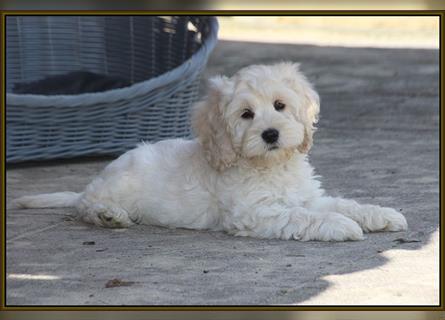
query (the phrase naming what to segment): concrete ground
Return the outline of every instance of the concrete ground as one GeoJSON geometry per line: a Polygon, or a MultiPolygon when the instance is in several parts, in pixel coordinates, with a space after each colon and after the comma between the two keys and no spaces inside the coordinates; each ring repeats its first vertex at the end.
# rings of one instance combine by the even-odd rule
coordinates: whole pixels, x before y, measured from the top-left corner
{"type": "MultiPolygon", "coordinates": [[[[303,70],[314,83],[321,96],[322,108],[319,126],[310,158],[328,193],[355,199],[361,202],[391,206],[405,214],[409,224],[408,232],[368,234],[365,241],[336,243],[265,240],[232,237],[223,233],[139,226],[126,230],[103,229],[73,221],[71,209],[7,210],[7,305],[14,305],[339,305],[367,305],[371,304],[406,305],[434,305],[439,303],[439,123],[439,50],[346,48],[221,41],[212,56],[204,77],[218,73],[231,74],[243,66],[254,63],[270,63],[282,60],[301,61],[303,70]]],[[[109,160],[99,159],[50,162],[7,167],[7,201],[23,195],[64,190],[80,191],[109,160]]]]}
{"type": "Polygon", "coordinates": [[[418,48],[439,49],[439,16],[322,16],[265,16],[225,16],[217,18],[221,28],[218,34],[219,39],[234,41],[249,41],[298,44],[307,44],[325,46],[370,47],[399,48],[418,48]]]}

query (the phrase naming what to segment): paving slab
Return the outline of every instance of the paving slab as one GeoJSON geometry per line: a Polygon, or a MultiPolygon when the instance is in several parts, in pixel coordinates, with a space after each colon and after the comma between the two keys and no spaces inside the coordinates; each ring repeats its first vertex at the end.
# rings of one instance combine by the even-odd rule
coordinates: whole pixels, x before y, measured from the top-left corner
{"type": "MultiPolygon", "coordinates": [[[[439,50],[350,48],[220,41],[211,58],[203,78],[219,73],[230,75],[245,65],[289,60],[302,62],[302,69],[314,83],[321,97],[321,115],[310,158],[328,194],[356,199],[360,202],[391,206],[405,214],[409,224],[408,232],[368,234],[364,241],[336,243],[287,241],[232,237],[224,233],[144,226],[137,226],[127,230],[103,229],[72,220],[73,209],[7,210],[7,305],[325,305],[354,305],[397,304],[435,305],[439,303],[438,273],[439,249],[439,50]]],[[[23,195],[67,190],[80,192],[91,178],[109,162],[109,158],[79,159],[7,166],[7,201],[23,195]]]]}

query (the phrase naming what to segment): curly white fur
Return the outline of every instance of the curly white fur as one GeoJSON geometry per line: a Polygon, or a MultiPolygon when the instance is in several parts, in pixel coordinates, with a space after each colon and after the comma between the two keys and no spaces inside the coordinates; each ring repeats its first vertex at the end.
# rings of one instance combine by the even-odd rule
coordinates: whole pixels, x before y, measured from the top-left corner
{"type": "Polygon", "coordinates": [[[363,231],[398,231],[407,229],[407,223],[403,215],[393,209],[372,205],[361,205],[354,201],[326,196],[314,174],[306,155],[311,146],[314,127],[319,111],[319,98],[312,86],[298,69],[298,65],[290,63],[280,63],[271,66],[255,65],[243,69],[230,78],[219,76],[211,79],[207,97],[194,107],[192,123],[198,139],[190,141],[179,139],[162,141],[154,144],[144,144],[124,154],[114,161],[79,194],[69,192],[23,197],[15,201],[16,205],[23,207],[75,206],[84,221],[107,227],[128,227],[135,223],[140,223],[182,228],[224,230],[234,235],[284,239],[338,241],[363,239],[363,231]],[[263,135],[268,128],[279,131],[275,141],[266,141],[263,135]],[[281,110],[276,107],[285,105],[281,110]]]}

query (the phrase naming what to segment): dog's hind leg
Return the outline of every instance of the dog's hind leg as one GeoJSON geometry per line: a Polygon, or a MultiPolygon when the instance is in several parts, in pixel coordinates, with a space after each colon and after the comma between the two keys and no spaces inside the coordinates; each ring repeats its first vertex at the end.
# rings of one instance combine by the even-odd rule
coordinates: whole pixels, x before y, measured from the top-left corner
{"type": "Polygon", "coordinates": [[[120,206],[111,202],[107,202],[93,199],[89,197],[82,197],[76,207],[79,214],[79,218],[85,222],[90,223],[104,227],[115,228],[126,228],[138,222],[138,219],[134,217],[130,218],[128,212],[120,206]]]}

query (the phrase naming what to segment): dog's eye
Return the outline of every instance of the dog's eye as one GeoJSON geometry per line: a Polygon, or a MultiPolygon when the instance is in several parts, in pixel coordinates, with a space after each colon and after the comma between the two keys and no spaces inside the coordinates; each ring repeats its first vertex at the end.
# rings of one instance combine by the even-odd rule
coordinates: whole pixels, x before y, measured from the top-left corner
{"type": "Polygon", "coordinates": [[[284,109],[286,105],[282,102],[279,100],[277,100],[274,102],[274,106],[275,110],[280,111],[284,109]]]}
{"type": "Polygon", "coordinates": [[[252,110],[246,109],[245,109],[241,116],[244,119],[253,119],[254,117],[254,112],[250,111],[252,110]]]}

